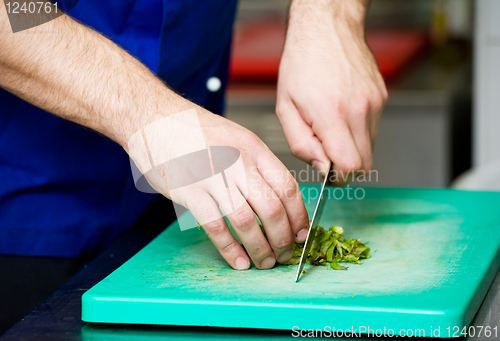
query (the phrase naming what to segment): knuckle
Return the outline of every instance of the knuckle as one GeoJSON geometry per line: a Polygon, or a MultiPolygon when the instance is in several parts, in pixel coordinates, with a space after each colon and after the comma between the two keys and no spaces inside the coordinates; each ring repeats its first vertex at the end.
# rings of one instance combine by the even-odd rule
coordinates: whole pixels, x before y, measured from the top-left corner
{"type": "Polygon", "coordinates": [[[360,108],[361,108],[363,112],[369,112],[370,108],[370,107],[372,104],[372,102],[371,95],[368,94],[362,98],[359,102],[360,108]]]}
{"type": "Polygon", "coordinates": [[[362,168],[362,163],[360,159],[358,160],[354,160],[347,169],[349,171],[354,172],[362,168]]]}
{"type": "Polygon", "coordinates": [[[270,252],[270,251],[269,247],[264,247],[260,245],[258,245],[249,250],[249,254],[251,255],[253,259],[259,261],[259,262],[266,258],[266,257],[270,252]]]}
{"type": "Polygon", "coordinates": [[[255,216],[248,210],[239,210],[235,215],[235,220],[236,224],[242,232],[248,232],[252,227],[255,221],[255,216]]]}
{"type": "Polygon", "coordinates": [[[265,205],[267,212],[266,216],[270,219],[276,219],[280,218],[283,214],[284,213],[284,209],[279,199],[275,198],[271,198],[266,201],[265,205]]]}
{"type": "Polygon", "coordinates": [[[293,155],[299,157],[302,155],[304,155],[307,150],[306,149],[305,145],[302,143],[291,143],[290,145],[290,149],[293,155]]]}
{"type": "Polygon", "coordinates": [[[221,254],[229,254],[237,250],[240,245],[240,244],[235,241],[232,241],[232,242],[228,244],[225,246],[220,250],[221,254]]]}
{"type": "Polygon", "coordinates": [[[253,247],[250,251],[252,254],[257,256],[261,254],[264,249],[262,246],[257,246],[253,247]]]}
{"type": "Polygon", "coordinates": [[[292,239],[286,238],[287,239],[282,239],[277,245],[276,243],[276,248],[281,249],[286,248],[292,245],[292,239]]]}
{"type": "Polygon", "coordinates": [[[357,108],[354,114],[357,119],[365,119],[368,115],[370,111],[371,104],[368,98],[363,98],[357,101],[356,109],[357,108]]]}
{"type": "Polygon", "coordinates": [[[212,234],[213,235],[217,235],[223,232],[225,227],[222,223],[221,221],[217,220],[215,221],[213,221],[206,224],[205,225],[204,227],[208,235],[212,234]]]}
{"type": "Polygon", "coordinates": [[[386,87],[385,84],[382,87],[382,99],[383,103],[381,104],[385,104],[385,103],[388,99],[389,95],[388,97],[388,92],[386,87]]]}
{"type": "Polygon", "coordinates": [[[347,120],[349,111],[347,109],[344,104],[338,103],[334,103],[333,107],[332,116],[337,119],[340,120],[347,120]]]}
{"type": "Polygon", "coordinates": [[[245,128],[242,128],[238,133],[239,138],[240,137],[241,141],[243,141],[246,146],[251,146],[252,148],[251,149],[261,146],[263,143],[262,141],[256,134],[249,130],[245,128]]]}
{"type": "Polygon", "coordinates": [[[284,111],[283,105],[281,100],[278,100],[276,104],[275,111],[278,118],[279,118],[283,117],[284,111]]]}
{"type": "Polygon", "coordinates": [[[360,158],[355,158],[350,161],[342,163],[338,165],[340,171],[346,174],[349,174],[357,171],[361,169],[362,165],[362,162],[360,158]]]}
{"type": "Polygon", "coordinates": [[[373,97],[373,104],[374,110],[375,108],[377,112],[381,110],[384,105],[385,101],[385,100],[382,93],[381,95],[379,92],[379,94],[373,97]]]}
{"type": "Polygon", "coordinates": [[[286,190],[294,189],[296,190],[299,188],[296,179],[289,173],[284,177],[283,181],[283,185],[286,190]]]}
{"type": "Polygon", "coordinates": [[[259,145],[263,143],[261,139],[254,133],[248,130],[247,129],[245,136],[246,140],[253,144],[258,145],[259,145]]]}

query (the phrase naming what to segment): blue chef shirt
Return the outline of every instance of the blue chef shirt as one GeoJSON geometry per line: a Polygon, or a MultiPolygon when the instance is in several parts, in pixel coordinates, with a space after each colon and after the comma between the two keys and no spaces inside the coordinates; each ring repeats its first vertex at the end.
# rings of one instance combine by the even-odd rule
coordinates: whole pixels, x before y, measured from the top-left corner
{"type": "MultiPolygon", "coordinates": [[[[145,209],[158,195],[140,193],[134,186],[128,156],[118,144],[90,130],[47,113],[0,89],[0,254],[54,256],[71,257],[98,252],[107,246],[119,234],[132,225],[145,209]]],[[[81,0],[69,13],[74,18],[104,34],[145,64],[178,93],[215,113],[223,114],[223,91],[227,82],[227,70],[232,27],[236,8],[236,0],[81,0]],[[215,75],[223,82],[218,92],[208,92],[206,85],[207,80],[215,75]]]]}

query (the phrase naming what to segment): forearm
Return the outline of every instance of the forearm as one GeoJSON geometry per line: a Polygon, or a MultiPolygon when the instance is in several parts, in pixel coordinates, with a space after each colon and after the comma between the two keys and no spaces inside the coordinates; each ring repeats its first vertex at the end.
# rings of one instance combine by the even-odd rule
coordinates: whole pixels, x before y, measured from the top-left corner
{"type": "Polygon", "coordinates": [[[0,87],[49,112],[92,129],[114,140],[127,150],[127,139],[139,129],[162,116],[188,109],[194,105],[176,94],[165,86],[152,72],[121,48],[100,34],[64,15],[52,21],[26,31],[13,34],[10,30],[4,5],[0,1],[0,87]]]}
{"type": "Polygon", "coordinates": [[[249,255],[258,269],[272,268],[276,260],[285,261],[293,255],[295,242],[304,242],[307,234],[308,218],[299,187],[287,169],[257,136],[241,126],[201,108],[174,115],[197,106],[170,90],[142,64],[103,36],[64,16],[27,31],[12,34],[8,26],[5,9],[0,1],[0,86],[45,110],[93,129],[117,141],[129,154],[154,189],[190,209],[195,219],[199,221],[223,257],[236,269],[249,269],[249,255]],[[224,164],[237,155],[222,175],[205,176],[218,165],[224,164]],[[205,152],[210,160],[211,170],[206,168],[207,158],[190,159],[194,152],[205,152]],[[234,237],[221,213],[225,214],[240,239],[234,237]],[[262,234],[257,216],[266,231],[266,237],[262,234]],[[211,154],[212,146],[218,146],[223,149],[212,149],[218,154],[211,154]]]}

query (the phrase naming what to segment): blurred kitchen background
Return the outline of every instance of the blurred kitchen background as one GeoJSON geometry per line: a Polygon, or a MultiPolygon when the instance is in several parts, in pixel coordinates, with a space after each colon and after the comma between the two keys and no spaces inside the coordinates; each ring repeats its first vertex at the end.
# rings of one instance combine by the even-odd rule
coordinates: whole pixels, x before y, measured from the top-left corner
{"type": "MultiPolygon", "coordinates": [[[[374,167],[379,177],[372,177],[371,185],[378,186],[426,187],[446,187],[472,167],[487,166],[500,157],[500,134],[495,132],[500,123],[496,105],[500,98],[500,0],[372,0],[367,19],[367,41],[374,53],[389,90],[389,98],[380,122],[378,138],[374,153],[374,167]]],[[[292,156],[275,113],[276,85],[280,56],[285,36],[286,19],[289,0],[240,0],[235,32],[226,115],[230,119],[248,128],[257,134],[295,175],[309,166],[292,156]]],[[[304,181],[319,181],[310,177],[304,181]]]]}

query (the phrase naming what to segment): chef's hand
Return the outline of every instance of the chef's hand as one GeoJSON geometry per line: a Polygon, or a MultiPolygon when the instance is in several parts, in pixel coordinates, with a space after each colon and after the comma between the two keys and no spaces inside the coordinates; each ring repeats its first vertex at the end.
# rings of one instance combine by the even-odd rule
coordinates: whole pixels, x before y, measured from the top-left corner
{"type": "MultiPolygon", "coordinates": [[[[154,122],[143,129],[129,143],[128,152],[154,189],[167,197],[189,209],[225,260],[235,269],[243,270],[250,268],[250,261],[245,251],[232,234],[220,212],[219,207],[227,217],[256,267],[260,269],[268,269],[273,267],[276,261],[285,261],[292,258],[295,242],[304,242],[307,234],[308,224],[308,217],[297,182],[286,168],[257,136],[248,130],[224,118],[209,112],[186,101],[189,110],[177,114],[174,120],[162,121],[155,126],[154,122]],[[204,164],[197,159],[189,159],[182,165],[161,164],[157,160],[159,155],[164,158],[172,159],[176,156],[188,155],[190,151],[199,150],[200,141],[208,146],[220,146],[233,147],[239,151],[242,159],[224,171],[225,180],[220,173],[217,181],[213,176],[202,181],[196,181],[205,171],[204,164]],[[267,240],[260,228],[255,213],[259,217],[267,235],[267,240]],[[147,172],[151,162],[157,165],[152,171],[147,172]],[[179,188],[176,183],[190,184],[179,188]],[[149,152],[141,149],[146,144],[149,152]],[[200,123],[196,122],[196,115],[200,123]]],[[[212,168],[219,169],[224,167],[225,148],[218,151],[219,155],[214,155],[215,151],[211,149],[212,168]]]]}
{"type": "MultiPolygon", "coordinates": [[[[277,105],[276,110],[287,140],[293,154],[314,166],[324,174],[327,170],[328,161],[332,159],[338,180],[347,178],[359,171],[368,172],[372,166],[372,150],[377,134],[377,128],[382,109],[387,99],[387,91],[375,60],[364,39],[364,19],[367,1],[357,0],[350,1],[318,0],[294,0],[291,5],[288,31],[279,73],[277,105]]],[[[339,185],[346,184],[339,180],[339,185]]]]}
{"type": "Polygon", "coordinates": [[[20,34],[12,33],[4,3],[0,0],[0,87],[49,112],[94,130],[114,140],[127,151],[141,171],[152,170],[147,179],[155,189],[190,209],[222,255],[232,267],[239,269],[250,268],[249,258],[229,230],[216,205],[228,212],[228,217],[257,268],[271,268],[277,259],[286,260],[292,257],[294,241],[305,241],[308,218],[297,183],[286,168],[254,134],[238,125],[205,110],[186,100],[171,90],[145,66],[117,45],[97,32],[64,15],[20,34]],[[206,170],[192,166],[200,161],[192,158],[181,170],[187,185],[170,191],[165,185],[180,172],[170,173],[161,167],[165,159],[173,160],[199,148],[205,141],[207,146],[231,146],[240,151],[243,170],[238,173],[230,170],[226,171],[227,190],[223,181],[222,186],[214,186],[212,181],[189,182],[206,170]],[[199,121],[190,121],[183,115],[175,115],[188,110],[196,111],[199,121]],[[266,231],[268,242],[259,227],[254,212],[260,217],[266,231]],[[154,129],[160,121],[174,124],[165,126],[167,131],[154,129]],[[248,200],[242,199],[240,189],[248,200]],[[228,199],[233,199],[234,209],[228,199]],[[135,134],[140,131],[142,139],[135,134]],[[197,128],[201,127],[201,137],[197,128]]]}

